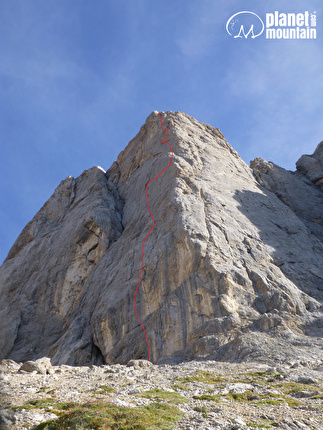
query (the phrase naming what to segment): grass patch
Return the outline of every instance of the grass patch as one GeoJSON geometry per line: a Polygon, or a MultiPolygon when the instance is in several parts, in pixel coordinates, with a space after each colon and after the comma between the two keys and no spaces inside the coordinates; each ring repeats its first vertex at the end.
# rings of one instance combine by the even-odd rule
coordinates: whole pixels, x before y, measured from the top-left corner
{"type": "Polygon", "coordinates": [[[200,412],[201,413],[203,418],[207,418],[208,417],[207,413],[209,412],[209,409],[203,406],[201,407],[194,407],[194,409],[196,412],[200,412]]]}
{"type": "Polygon", "coordinates": [[[54,404],[55,403],[55,399],[51,398],[47,398],[43,399],[39,399],[31,400],[27,402],[22,406],[17,406],[10,408],[15,411],[24,409],[28,410],[35,409],[43,409],[54,404]]]}
{"type": "Polygon", "coordinates": [[[245,375],[248,376],[255,377],[259,378],[259,377],[263,378],[267,376],[268,376],[268,375],[267,371],[256,371],[252,372],[246,372],[245,375]]]}
{"type": "Polygon", "coordinates": [[[200,382],[210,384],[216,384],[224,381],[224,378],[219,375],[216,374],[208,371],[200,370],[190,376],[182,377],[176,379],[175,381],[178,382],[186,383],[193,382],[200,382]]]}
{"type": "Polygon", "coordinates": [[[285,401],[289,406],[290,407],[295,407],[302,406],[303,404],[303,403],[297,400],[289,398],[287,398],[286,396],[285,401]]]}
{"type": "Polygon", "coordinates": [[[205,407],[206,406],[198,407],[199,406],[193,408],[193,409],[198,412],[204,413],[208,413],[209,412],[209,408],[205,407]]]}
{"type": "Polygon", "coordinates": [[[26,403],[24,407],[26,409],[27,405],[31,409],[41,409],[48,408],[48,405],[49,406],[58,410],[64,410],[62,411],[69,410],[79,404],[74,402],[59,403],[55,403],[55,399],[49,398],[47,399],[41,399],[31,400],[26,403]]]}
{"type": "Polygon", "coordinates": [[[255,402],[256,407],[257,406],[270,405],[279,405],[285,403],[285,400],[283,399],[275,399],[271,398],[273,399],[262,399],[258,401],[255,402]]]}
{"type": "Polygon", "coordinates": [[[254,394],[252,391],[248,390],[242,393],[230,393],[226,396],[236,401],[244,402],[251,401],[254,394]]]}
{"type": "Polygon", "coordinates": [[[176,392],[164,391],[160,389],[156,388],[157,389],[153,389],[137,394],[137,397],[143,397],[149,399],[164,400],[170,403],[177,403],[175,404],[188,402],[190,400],[176,392]]]}
{"type": "Polygon", "coordinates": [[[273,398],[265,399],[261,399],[255,403],[257,406],[261,406],[265,404],[274,405],[276,405],[285,403],[289,404],[287,405],[292,408],[297,407],[302,405],[302,403],[294,399],[283,397],[285,398],[280,398],[282,397],[278,398],[273,398]]]}
{"type": "Polygon", "coordinates": [[[203,394],[199,396],[196,395],[192,397],[195,399],[200,400],[214,401],[218,403],[220,395],[213,395],[207,394],[203,394]]]}
{"type": "MultiPolygon", "coordinates": [[[[222,398],[239,402],[248,402],[248,403],[254,400],[254,395],[253,391],[249,390],[242,393],[234,393],[220,394],[212,395],[205,393],[201,395],[197,396],[193,396],[194,399],[200,400],[204,400],[213,401],[217,402],[222,398]]],[[[263,395],[265,400],[267,398],[264,396],[269,396],[270,398],[275,396],[277,395],[269,394],[265,394],[267,395],[263,395]]],[[[260,398],[259,400],[260,402],[264,399],[260,398]]],[[[256,394],[259,398],[261,395],[256,394]]]]}
{"type": "Polygon", "coordinates": [[[175,384],[174,385],[173,383],[172,388],[175,390],[190,391],[190,388],[184,383],[180,382],[175,384]]]}
{"type": "Polygon", "coordinates": [[[247,372],[242,375],[241,374],[242,378],[239,382],[255,383],[259,385],[266,385],[271,382],[274,382],[279,381],[284,377],[287,375],[280,373],[276,371],[273,371],[269,373],[266,371],[257,371],[255,372],[247,372]]]}
{"type": "Polygon", "coordinates": [[[75,430],[84,430],[88,429],[97,430],[109,429],[118,430],[169,430],[173,428],[175,422],[181,418],[184,414],[175,407],[167,404],[155,403],[142,407],[135,408],[118,406],[111,403],[100,401],[96,402],[79,405],[66,413],[56,420],[53,420],[39,425],[33,430],[64,430],[68,429],[75,430]]]}
{"type": "Polygon", "coordinates": [[[220,394],[212,395],[205,393],[201,395],[197,396],[198,395],[192,397],[195,399],[200,400],[205,400],[218,402],[222,398],[233,400],[239,402],[249,402],[251,401],[254,394],[253,392],[248,390],[249,391],[247,391],[243,393],[236,393],[220,394]]]}
{"type": "Polygon", "coordinates": [[[253,401],[257,405],[261,405],[266,404],[275,405],[285,403],[287,403],[289,407],[296,407],[302,405],[302,403],[292,398],[290,398],[280,394],[267,393],[263,394],[256,394],[260,398],[254,401],[254,393],[249,390],[243,393],[228,393],[227,397],[239,402],[249,402],[253,401]]]}
{"type": "MultiPolygon", "coordinates": [[[[309,389],[309,385],[299,383],[295,382],[287,382],[285,383],[277,384],[277,387],[282,388],[285,394],[293,395],[296,394],[301,391],[308,391],[309,389]]],[[[311,391],[315,390],[319,391],[320,387],[316,386],[310,386],[311,391]]]]}
{"type": "Polygon", "coordinates": [[[50,389],[50,387],[44,386],[43,386],[41,387],[40,388],[37,392],[38,393],[47,392],[45,391],[50,389]]]}
{"type": "Polygon", "coordinates": [[[194,399],[201,400],[205,400],[210,401],[219,402],[221,398],[237,402],[244,403],[249,403],[253,404],[257,406],[261,406],[265,404],[276,405],[280,404],[287,403],[289,407],[297,407],[302,405],[302,403],[295,399],[286,396],[282,394],[266,393],[256,393],[257,399],[255,399],[255,394],[252,390],[248,390],[242,393],[232,393],[211,395],[206,393],[199,395],[193,396],[194,399]]]}
{"type": "Polygon", "coordinates": [[[106,395],[113,393],[115,391],[114,388],[106,385],[101,385],[98,390],[94,392],[94,396],[95,395],[99,394],[106,395]]]}
{"type": "Polygon", "coordinates": [[[277,422],[270,420],[265,420],[264,422],[260,423],[254,423],[248,422],[247,425],[252,428],[267,428],[269,429],[273,427],[273,426],[277,426],[278,424],[277,422]]]}
{"type": "Polygon", "coordinates": [[[45,399],[39,399],[31,400],[24,404],[25,405],[12,407],[10,409],[14,411],[25,410],[40,409],[46,412],[54,413],[58,416],[60,416],[66,411],[76,407],[76,406],[80,404],[74,402],[60,403],[55,403],[55,399],[49,398],[45,399]]]}

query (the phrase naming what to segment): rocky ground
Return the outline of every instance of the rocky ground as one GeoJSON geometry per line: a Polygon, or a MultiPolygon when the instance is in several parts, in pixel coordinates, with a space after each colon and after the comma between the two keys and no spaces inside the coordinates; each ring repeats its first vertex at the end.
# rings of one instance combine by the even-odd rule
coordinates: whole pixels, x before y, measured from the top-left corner
{"type": "Polygon", "coordinates": [[[108,365],[84,367],[60,366],[51,366],[49,359],[42,359],[35,362],[17,363],[11,360],[3,360],[0,364],[0,429],[32,429],[42,422],[57,418],[57,404],[81,403],[92,402],[100,399],[120,406],[136,408],[153,402],[168,403],[182,411],[183,417],[174,424],[174,429],[182,430],[205,429],[245,429],[261,428],[292,429],[323,429],[323,361],[313,365],[305,362],[291,362],[277,367],[258,363],[230,363],[210,361],[197,361],[185,362],[175,365],[166,364],[154,365],[144,360],[132,360],[126,365],[108,365]]]}

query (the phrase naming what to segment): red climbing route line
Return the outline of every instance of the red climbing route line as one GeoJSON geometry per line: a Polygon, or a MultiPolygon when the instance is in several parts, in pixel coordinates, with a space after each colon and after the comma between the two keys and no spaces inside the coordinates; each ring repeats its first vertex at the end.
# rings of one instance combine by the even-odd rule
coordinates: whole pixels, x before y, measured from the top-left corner
{"type": "Polygon", "coordinates": [[[170,149],[171,153],[171,160],[169,165],[163,169],[161,173],[160,173],[154,178],[148,181],[146,185],[146,191],[148,211],[151,216],[153,223],[152,227],[147,234],[142,244],[141,263],[141,267],[139,276],[139,280],[134,294],[134,305],[135,313],[143,330],[145,338],[147,343],[148,351],[148,359],[150,362],[150,345],[146,333],[145,329],[143,325],[137,312],[136,303],[136,295],[138,291],[141,281],[142,273],[143,269],[144,247],[146,241],[150,234],[153,230],[155,225],[155,221],[153,215],[150,210],[149,201],[148,187],[150,183],[154,181],[161,176],[164,172],[166,170],[172,165],[173,156],[173,152],[171,146],[169,142],[167,142],[169,135],[169,130],[163,126],[162,121],[162,117],[159,112],[161,126],[163,130],[167,131],[167,135],[165,139],[161,140],[161,143],[167,143],[170,149]]]}

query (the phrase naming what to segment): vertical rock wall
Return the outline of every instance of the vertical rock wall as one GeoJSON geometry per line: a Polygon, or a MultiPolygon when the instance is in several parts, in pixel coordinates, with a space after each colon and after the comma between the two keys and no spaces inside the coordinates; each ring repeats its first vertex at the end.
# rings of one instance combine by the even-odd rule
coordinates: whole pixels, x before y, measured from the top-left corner
{"type": "MultiPolygon", "coordinates": [[[[290,354],[307,353],[307,342],[311,343],[311,357],[319,353],[323,343],[318,330],[322,320],[323,278],[322,269],[323,251],[321,223],[316,221],[322,217],[322,190],[299,174],[293,174],[261,160],[255,161],[251,170],[225,140],[220,131],[180,112],[162,113],[163,125],[169,129],[169,140],[174,153],[173,166],[149,186],[149,202],[156,224],[145,245],[143,277],[136,299],[137,309],[149,339],[152,361],[206,357],[231,360],[272,358],[287,359],[290,354]],[[303,197],[316,210],[304,209],[300,201],[303,197]]],[[[147,343],[133,308],[133,295],[139,278],[141,245],[152,224],[147,208],[145,188],[148,181],[157,176],[170,162],[169,146],[161,143],[167,133],[160,127],[159,113],[153,112],[137,134],[106,173],[101,168],[92,168],[76,179],[68,178],[60,184],[52,197],[26,227],[14,245],[0,271],[0,331],[4,334],[0,340],[1,356],[21,360],[49,356],[54,363],[82,364],[106,362],[126,362],[132,358],[147,358],[147,343]]]]}

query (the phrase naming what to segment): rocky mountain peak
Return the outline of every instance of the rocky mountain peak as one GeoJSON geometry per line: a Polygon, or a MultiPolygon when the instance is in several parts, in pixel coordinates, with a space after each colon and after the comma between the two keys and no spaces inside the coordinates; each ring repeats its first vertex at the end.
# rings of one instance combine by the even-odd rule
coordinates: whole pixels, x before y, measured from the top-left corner
{"type": "MultiPolygon", "coordinates": [[[[23,361],[50,356],[53,364],[125,363],[134,358],[147,358],[147,342],[134,310],[134,294],[139,278],[142,244],[153,222],[147,208],[146,184],[168,166],[171,155],[168,145],[161,143],[169,130],[168,141],[174,153],[172,166],[149,185],[149,205],[156,225],[145,243],[142,278],[136,298],[136,306],[149,340],[152,362],[176,361],[198,358],[233,361],[242,360],[287,361],[301,354],[305,359],[317,361],[322,349],[323,253],[322,190],[317,184],[320,179],[299,160],[297,172],[290,172],[257,158],[248,167],[227,142],[219,130],[180,112],[153,112],[137,134],[107,171],[97,167],[91,168],[75,179],[70,177],[62,181],[52,196],[21,233],[0,270],[0,357],[23,361]]],[[[311,157],[321,161],[321,144],[311,157]]]]}

